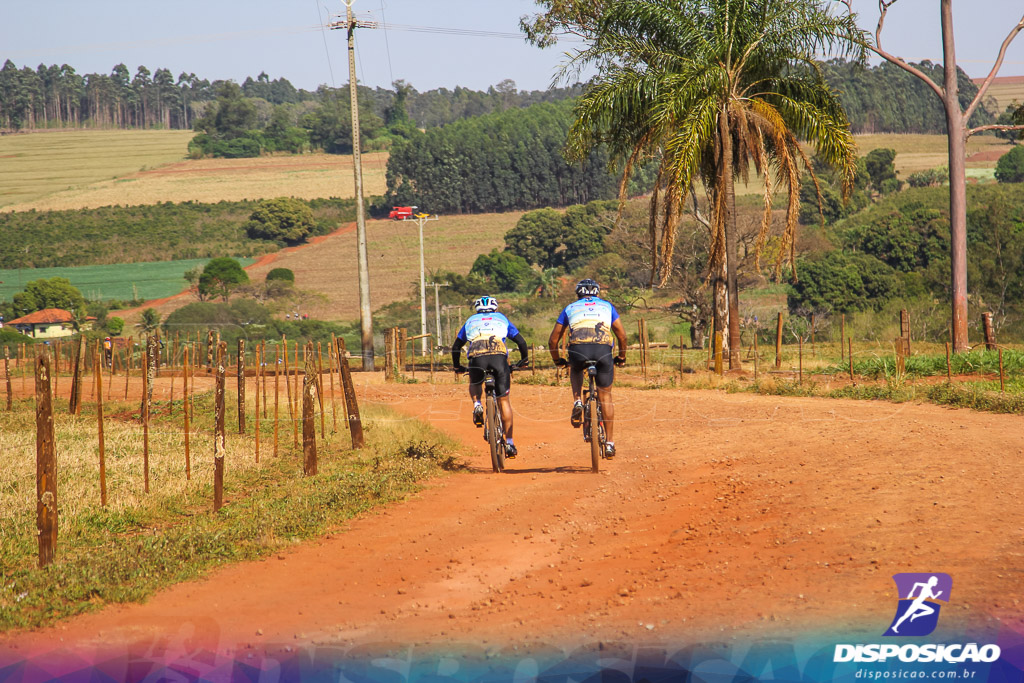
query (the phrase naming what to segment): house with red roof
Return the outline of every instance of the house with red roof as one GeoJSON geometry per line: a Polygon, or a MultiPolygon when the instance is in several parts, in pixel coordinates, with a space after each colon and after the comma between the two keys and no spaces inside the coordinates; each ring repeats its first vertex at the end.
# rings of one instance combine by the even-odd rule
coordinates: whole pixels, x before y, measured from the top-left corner
{"type": "Polygon", "coordinates": [[[34,312],[22,317],[12,320],[7,324],[24,334],[39,339],[66,337],[72,336],[76,333],[73,313],[62,309],[49,308],[34,312]]]}

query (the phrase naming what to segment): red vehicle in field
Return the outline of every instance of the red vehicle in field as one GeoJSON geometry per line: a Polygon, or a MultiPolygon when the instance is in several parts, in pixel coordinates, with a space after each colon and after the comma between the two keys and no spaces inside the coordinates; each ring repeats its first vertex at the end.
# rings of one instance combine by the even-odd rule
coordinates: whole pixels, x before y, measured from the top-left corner
{"type": "Polygon", "coordinates": [[[413,211],[419,207],[414,206],[401,206],[397,207],[393,207],[389,214],[389,219],[396,220],[404,220],[413,218],[413,211]]]}

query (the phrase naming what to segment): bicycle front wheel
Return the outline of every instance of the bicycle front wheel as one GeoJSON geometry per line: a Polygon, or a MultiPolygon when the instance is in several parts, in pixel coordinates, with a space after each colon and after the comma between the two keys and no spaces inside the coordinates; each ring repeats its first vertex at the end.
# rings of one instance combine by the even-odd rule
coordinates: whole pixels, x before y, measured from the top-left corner
{"type": "Polygon", "coordinates": [[[493,394],[487,397],[486,402],[486,420],[492,468],[495,473],[501,472],[504,462],[504,438],[500,428],[500,422],[497,411],[498,407],[493,394]]]}
{"type": "Polygon", "coordinates": [[[596,473],[599,472],[599,465],[603,446],[601,436],[599,422],[598,403],[597,399],[592,397],[588,401],[587,407],[588,415],[588,425],[592,464],[592,472],[596,473]]]}

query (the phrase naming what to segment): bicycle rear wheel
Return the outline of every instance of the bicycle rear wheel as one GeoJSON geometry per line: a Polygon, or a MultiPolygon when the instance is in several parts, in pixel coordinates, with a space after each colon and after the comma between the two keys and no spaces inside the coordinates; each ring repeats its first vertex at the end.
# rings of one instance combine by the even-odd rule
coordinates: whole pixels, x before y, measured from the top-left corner
{"type": "Polygon", "coordinates": [[[598,411],[598,402],[596,398],[592,396],[588,401],[587,405],[589,438],[592,462],[592,472],[596,473],[599,472],[599,465],[603,447],[599,424],[600,418],[598,411]]]}
{"type": "Polygon", "coordinates": [[[493,472],[498,473],[502,471],[504,463],[504,438],[500,428],[500,422],[497,412],[498,408],[496,400],[493,394],[488,394],[486,401],[486,421],[488,433],[488,440],[493,472]]]}

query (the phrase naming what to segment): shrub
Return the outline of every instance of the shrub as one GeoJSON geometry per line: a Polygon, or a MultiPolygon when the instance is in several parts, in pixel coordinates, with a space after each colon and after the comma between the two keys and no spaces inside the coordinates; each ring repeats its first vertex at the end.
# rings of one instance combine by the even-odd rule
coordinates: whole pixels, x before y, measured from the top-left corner
{"type": "Polygon", "coordinates": [[[537,275],[524,258],[506,251],[499,252],[496,248],[488,254],[481,254],[475,261],[470,272],[490,280],[500,292],[511,292],[524,290],[534,285],[537,281],[537,275]]]}
{"type": "Polygon", "coordinates": [[[311,208],[303,201],[288,196],[261,201],[251,215],[245,230],[251,239],[268,239],[292,245],[302,242],[317,228],[311,208]]]}
{"type": "Polygon", "coordinates": [[[110,317],[106,323],[106,328],[109,333],[116,336],[121,334],[125,324],[123,319],[119,317],[110,317]]]}
{"type": "Polygon", "coordinates": [[[275,268],[268,272],[265,279],[268,281],[279,280],[286,281],[294,284],[295,278],[294,273],[292,270],[285,268],[275,268]]]}
{"type": "Polygon", "coordinates": [[[803,261],[798,264],[800,280],[792,285],[788,298],[788,308],[793,313],[828,312],[849,312],[881,307],[890,299],[899,294],[901,281],[896,272],[888,265],[869,255],[860,253],[848,254],[838,251],[831,251],[818,261],[803,261]]]}
{"type": "Polygon", "coordinates": [[[1016,146],[998,160],[995,172],[996,179],[1001,183],[1017,183],[1024,182],[1024,147],[1020,146],[1016,146]]]}

